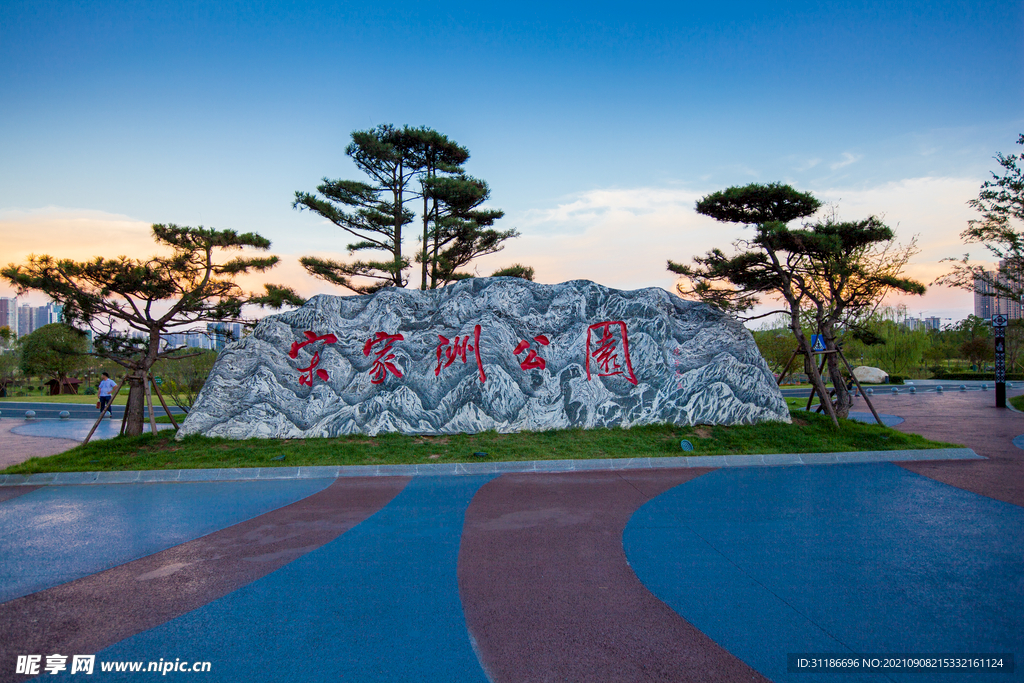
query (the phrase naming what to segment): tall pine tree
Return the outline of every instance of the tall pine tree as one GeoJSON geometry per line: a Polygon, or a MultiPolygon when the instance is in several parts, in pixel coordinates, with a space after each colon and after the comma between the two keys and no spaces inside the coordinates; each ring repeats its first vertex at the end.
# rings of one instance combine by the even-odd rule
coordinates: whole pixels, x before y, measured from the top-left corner
{"type": "Polygon", "coordinates": [[[503,215],[503,211],[480,208],[490,195],[486,183],[466,175],[462,165],[469,159],[469,150],[432,129],[382,125],[370,130],[354,132],[346,153],[373,182],[325,179],[317,188],[319,195],[296,191],[293,208],[315,212],[358,239],[346,246],[350,254],[366,251],[386,252],[384,259],[345,262],[307,255],[299,260],[310,274],[357,293],[367,294],[389,286],[405,287],[411,259],[403,252],[403,229],[414,221],[413,202],[422,200],[420,219],[422,234],[416,260],[421,263],[421,289],[432,289],[472,275],[456,272],[475,258],[501,250],[503,241],[518,236],[516,229],[501,231],[490,228],[503,215]]]}

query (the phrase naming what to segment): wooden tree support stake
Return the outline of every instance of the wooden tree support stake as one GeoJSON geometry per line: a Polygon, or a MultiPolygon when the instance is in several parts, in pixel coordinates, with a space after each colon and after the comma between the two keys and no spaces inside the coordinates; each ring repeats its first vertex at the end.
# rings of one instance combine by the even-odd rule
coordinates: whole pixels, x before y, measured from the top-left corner
{"type": "Polygon", "coordinates": [[[178,429],[179,427],[167,405],[158,385],[160,384],[153,383],[153,387],[157,394],[159,400],[172,424],[175,429],[178,429]]]}
{"type": "Polygon", "coordinates": [[[153,383],[151,374],[147,373],[146,378],[146,387],[147,391],[146,395],[149,414],[149,419],[151,426],[151,431],[154,436],[157,434],[157,428],[155,420],[155,412],[153,406],[152,389],[153,383]]]}
{"type": "Polygon", "coordinates": [[[799,346],[794,352],[782,371],[779,376],[777,382],[778,386],[781,386],[783,379],[786,377],[793,362],[800,353],[801,351],[799,346]]]}
{"type": "Polygon", "coordinates": [[[127,414],[128,416],[127,404],[122,418],[119,435],[124,435],[126,430],[127,414]]]}
{"type": "MultiPolygon", "coordinates": [[[[810,411],[813,400],[817,392],[817,388],[812,383],[812,388],[805,411],[810,411]]],[[[826,363],[826,358],[823,356],[818,369],[818,374],[820,378],[826,363]]],[[[821,404],[829,398],[823,396],[821,399],[821,404]]],[[[823,377],[821,382],[824,382],[823,377]]]]}
{"type": "Polygon", "coordinates": [[[859,392],[864,399],[876,420],[879,425],[885,426],[866,393],[861,386],[854,373],[852,368],[847,360],[840,350],[837,349],[838,355],[848,369],[853,380],[857,387],[859,392]]]}

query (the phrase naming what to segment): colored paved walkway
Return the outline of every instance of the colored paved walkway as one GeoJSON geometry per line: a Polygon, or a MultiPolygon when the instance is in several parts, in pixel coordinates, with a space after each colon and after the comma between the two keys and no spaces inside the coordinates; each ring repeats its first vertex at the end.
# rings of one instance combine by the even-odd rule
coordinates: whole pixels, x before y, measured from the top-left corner
{"type": "MultiPolygon", "coordinates": [[[[18,655],[96,654],[96,680],[138,680],[147,674],[101,672],[103,662],[210,661],[202,680],[321,681],[819,681],[1024,680],[1024,668],[1012,674],[795,674],[785,669],[789,652],[1009,652],[1023,658],[1024,485],[1015,437],[1024,434],[1024,415],[988,407],[994,395],[977,393],[875,397],[879,411],[906,418],[897,428],[968,445],[989,460],[761,467],[320,479],[277,481],[0,487],[0,600],[0,681],[26,679],[14,672],[18,655]]],[[[79,680],[67,670],[46,679],[79,680]]]]}
{"type": "Polygon", "coordinates": [[[0,470],[25,461],[32,457],[43,457],[63,452],[78,445],[79,441],[69,438],[42,438],[17,434],[11,431],[25,424],[25,420],[14,420],[3,418],[0,422],[0,470]]]}

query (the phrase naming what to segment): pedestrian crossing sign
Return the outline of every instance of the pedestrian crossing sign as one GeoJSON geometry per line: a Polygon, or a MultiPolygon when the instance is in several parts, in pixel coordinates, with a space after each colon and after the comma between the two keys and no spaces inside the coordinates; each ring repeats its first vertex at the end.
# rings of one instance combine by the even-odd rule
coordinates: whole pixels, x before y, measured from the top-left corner
{"type": "Polygon", "coordinates": [[[826,351],[826,348],[824,340],[824,335],[816,334],[812,335],[811,346],[812,352],[817,353],[826,351]]]}

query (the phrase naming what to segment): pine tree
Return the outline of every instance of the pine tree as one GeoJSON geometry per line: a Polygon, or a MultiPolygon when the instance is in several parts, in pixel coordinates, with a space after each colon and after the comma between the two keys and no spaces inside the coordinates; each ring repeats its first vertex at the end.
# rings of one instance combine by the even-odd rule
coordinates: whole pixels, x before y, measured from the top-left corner
{"type": "Polygon", "coordinates": [[[360,294],[368,294],[389,286],[405,287],[408,281],[405,273],[412,265],[403,250],[403,231],[417,217],[410,206],[417,200],[422,201],[420,246],[415,257],[421,265],[421,289],[432,289],[472,275],[456,272],[477,257],[501,251],[503,241],[518,236],[517,230],[496,231],[490,227],[503,216],[503,211],[480,208],[490,195],[486,182],[467,176],[462,165],[469,159],[469,150],[432,129],[382,125],[370,130],[354,132],[346,153],[373,182],[325,179],[317,188],[319,195],[296,191],[293,208],[315,212],[359,240],[347,245],[348,253],[383,251],[389,255],[384,259],[345,261],[308,256],[299,260],[310,274],[360,294]]]}
{"type": "Polygon", "coordinates": [[[696,211],[720,221],[740,223],[755,227],[754,238],[737,243],[738,253],[728,257],[721,249],[714,249],[702,257],[694,257],[695,267],[668,262],[668,269],[684,277],[687,283],[678,285],[679,292],[736,314],[751,310],[763,297],[782,301],[784,308],[757,317],[785,312],[798,345],[804,355],[805,371],[821,397],[828,396],[803,324],[809,318],[824,337],[829,377],[836,393],[836,405],[823,399],[824,407],[837,426],[837,416],[846,417],[852,402],[835,355],[840,327],[855,321],[858,315],[876,306],[889,291],[924,294],[924,285],[900,274],[915,249],[913,241],[908,247],[893,246],[894,232],[875,217],[855,222],[839,222],[834,214],[802,228],[790,228],[787,223],[814,215],[822,205],[812,194],[798,192],[789,186],[776,183],[765,185],[753,184],[713,193],[697,202],[696,211]]]}
{"type": "Polygon", "coordinates": [[[142,434],[145,382],[154,362],[173,353],[160,341],[168,333],[188,330],[205,321],[242,321],[242,306],[249,304],[279,307],[286,303],[298,306],[303,302],[290,288],[267,284],[263,294],[246,294],[235,282],[236,276],[270,269],[279,262],[278,256],[239,256],[223,261],[222,253],[239,251],[247,247],[266,252],[271,242],[257,234],[184,226],[156,224],[152,226],[155,242],[171,248],[171,255],[137,259],[122,256],[112,259],[98,258],[80,262],[48,256],[32,256],[25,265],[10,265],[0,271],[0,275],[15,287],[20,295],[32,290],[43,292],[62,307],[66,324],[93,330],[94,354],[112,360],[126,369],[129,392],[127,405],[126,434],[142,434]]]}

